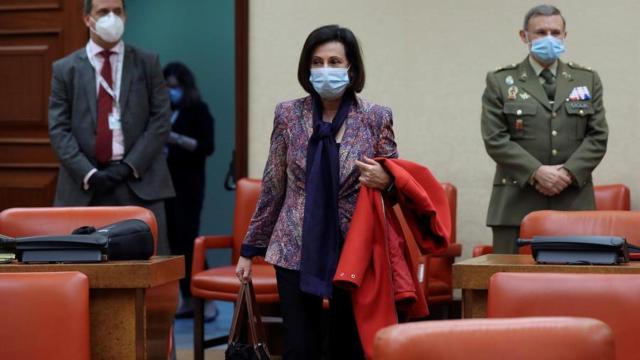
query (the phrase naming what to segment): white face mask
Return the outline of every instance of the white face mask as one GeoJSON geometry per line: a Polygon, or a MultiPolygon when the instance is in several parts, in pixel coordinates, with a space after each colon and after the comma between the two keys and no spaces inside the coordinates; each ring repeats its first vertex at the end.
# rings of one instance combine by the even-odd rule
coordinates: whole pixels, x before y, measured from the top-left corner
{"type": "Polygon", "coordinates": [[[123,20],[112,12],[107,15],[103,16],[96,21],[94,19],[95,25],[95,31],[91,27],[90,30],[97,34],[101,39],[107,42],[112,43],[116,42],[120,40],[124,32],[124,24],[123,20]]]}

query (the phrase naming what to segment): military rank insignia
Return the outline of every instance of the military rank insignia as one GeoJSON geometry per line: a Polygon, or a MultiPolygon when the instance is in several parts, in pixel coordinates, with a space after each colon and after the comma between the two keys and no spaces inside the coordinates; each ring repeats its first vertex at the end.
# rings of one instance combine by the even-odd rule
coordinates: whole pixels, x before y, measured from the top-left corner
{"type": "Polygon", "coordinates": [[[587,87],[585,86],[581,86],[579,87],[574,87],[569,96],[569,100],[576,101],[589,100],[592,98],[587,87]]]}

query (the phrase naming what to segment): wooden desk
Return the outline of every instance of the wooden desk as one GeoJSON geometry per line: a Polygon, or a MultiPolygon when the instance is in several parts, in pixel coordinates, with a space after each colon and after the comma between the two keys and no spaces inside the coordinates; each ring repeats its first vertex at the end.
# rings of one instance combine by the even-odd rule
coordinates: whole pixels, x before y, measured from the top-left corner
{"type": "Polygon", "coordinates": [[[625,264],[613,266],[591,265],[548,265],[536,264],[531,255],[506,255],[491,254],[469,259],[453,264],[453,287],[462,289],[462,305],[464,318],[475,318],[486,317],[486,308],[489,280],[494,273],[501,272],[545,272],[568,273],[591,273],[614,274],[640,274],[640,262],[635,261],[625,264]]]}
{"type": "Polygon", "coordinates": [[[90,292],[90,305],[91,359],[161,359],[167,356],[169,330],[172,324],[178,299],[178,280],[184,276],[184,258],[180,256],[157,256],[147,261],[117,261],[89,264],[20,264],[16,263],[0,265],[0,272],[39,272],[78,271],[84,273],[89,278],[90,292]]]}

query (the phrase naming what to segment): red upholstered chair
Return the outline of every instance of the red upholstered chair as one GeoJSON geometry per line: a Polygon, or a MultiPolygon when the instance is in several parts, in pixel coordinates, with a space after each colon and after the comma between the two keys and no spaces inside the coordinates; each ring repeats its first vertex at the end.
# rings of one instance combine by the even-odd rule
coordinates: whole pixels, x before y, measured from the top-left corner
{"type": "Polygon", "coordinates": [[[0,330],[0,359],[45,359],[86,360],[90,359],[89,292],[89,282],[87,277],[79,272],[41,272],[37,273],[0,273],[0,308],[3,309],[0,330]]]}
{"type": "MultiPolygon", "coordinates": [[[[157,240],[157,225],[155,217],[151,211],[145,208],[134,206],[115,206],[111,207],[51,207],[29,208],[13,208],[4,210],[0,214],[0,234],[16,237],[47,235],[64,235],[81,226],[89,225],[99,227],[127,219],[139,219],[145,221],[151,229],[155,243],[157,240]]],[[[167,329],[161,326],[155,326],[160,318],[162,323],[170,322],[176,309],[178,300],[178,281],[145,290],[145,304],[148,308],[146,323],[147,338],[151,341],[148,344],[148,353],[151,357],[160,358],[169,356],[167,350],[170,344],[171,330],[167,333],[167,329]]],[[[154,249],[158,248],[154,244],[154,249]]]]}
{"type": "Polygon", "coordinates": [[[452,266],[456,258],[461,255],[462,248],[456,239],[457,192],[456,188],[453,184],[447,183],[442,184],[445,191],[450,207],[451,224],[452,228],[451,233],[451,238],[449,246],[446,250],[428,255],[428,260],[427,299],[428,305],[447,303],[451,303],[453,299],[452,274],[452,266]]]}
{"type": "MultiPolygon", "coordinates": [[[[600,211],[609,210],[617,210],[626,211],[630,210],[630,190],[625,184],[608,184],[606,185],[598,185],[594,186],[595,201],[596,205],[596,210],[600,211]]],[[[490,245],[476,245],[473,250],[473,257],[489,254],[493,253],[493,247],[490,245]]],[[[539,236],[543,234],[535,234],[539,236]]]]}
{"type": "Polygon", "coordinates": [[[383,329],[377,334],[374,346],[373,360],[393,360],[397,359],[410,360],[432,359],[439,360],[483,360],[506,359],[531,360],[547,359],[562,360],[613,360],[615,355],[613,335],[610,328],[604,323],[595,319],[566,317],[540,317],[521,319],[485,319],[430,321],[396,325],[383,329]]]}
{"type": "Polygon", "coordinates": [[[630,210],[630,190],[625,184],[608,184],[606,185],[598,185],[594,186],[595,201],[596,205],[596,210],[630,210]]]}
{"type": "MultiPolygon", "coordinates": [[[[520,229],[520,238],[529,239],[535,236],[550,236],[555,235],[559,236],[580,235],[599,235],[620,236],[626,238],[629,243],[640,246],[640,211],[557,211],[545,210],[530,213],[523,219],[520,229]]],[[[530,246],[520,247],[520,254],[531,254],[530,246]]]]}
{"type": "MultiPolygon", "coordinates": [[[[204,349],[209,347],[226,343],[226,337],[204,340],[204,300],[211,300],[236,301],[240,286],[240,283],[235,274],[235,266],[240,254],[240,248],[246,234],[252,216],[255,210],[261,189],[261,180],[243,178],[237,182],[232,235],[200,236],[195,240],[192,273],[191,290],[194,302],[194,355],[196,360],[204,359],[204,349]],[[208,269],[205,266],[206,249],[221,249],[230,247],[232,265],[208,269]]],[[[260,259],[256,258],[252,268],[252,279],[258,303],[277,303],[279,299],[275,275],[275,269],[269,264],[260,259]]]]}
{"type": "Polygon", "coordinates": [[[640,275],[544,273],[496,273],[490,278],[487,311],[488,317],[493,318],[537,316],[583,316],[601,320],[612,329],[615,341],[616,359],[636,359],[640,356],[637,343],[637,332],[640,321],[640,312],[638,312],[638,299],[640,299],[640,275]]]}

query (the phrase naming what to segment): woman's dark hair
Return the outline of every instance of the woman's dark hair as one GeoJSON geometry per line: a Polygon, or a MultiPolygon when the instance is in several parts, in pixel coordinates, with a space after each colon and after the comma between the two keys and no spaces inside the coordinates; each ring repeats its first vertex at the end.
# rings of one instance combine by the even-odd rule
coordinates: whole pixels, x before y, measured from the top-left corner
{"type": "Polygon", "coordinates": [[[345,49],[346,58],[350,64],[349,77],[350,75],[350,82],[349,89],[357,93],[361,92],[364,87],[365,81],[365,71],[360,47],[356,38],[352,31],[347,28],[341,27],[337,25],[326,25],[318,28],[312,31],[307,38],[301,52],[298,69],[298,80],[303,89],[311,94],[316,93],[309,79],[310,75],[311,62],[313,54],[317,47],[326,43],[336,41],[342,43],[345,49]]]}
{"type": "Polygon", "coordinates": [[[192,72],[183,63],[177,62],[171,62],[164,67],[163,72],[165,80],[171,76],[175,77],[178,83],[183,88],[183,96],[180,105],[184,107],[188,107],[194,103],[201,100],[200,94],[196,84],[196,82],[192,72]]]}

